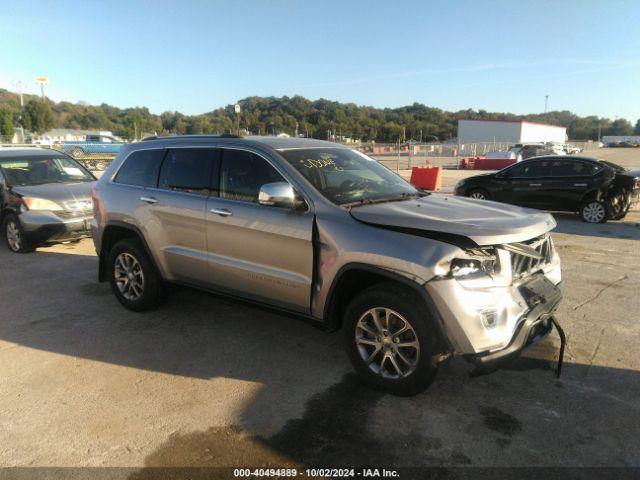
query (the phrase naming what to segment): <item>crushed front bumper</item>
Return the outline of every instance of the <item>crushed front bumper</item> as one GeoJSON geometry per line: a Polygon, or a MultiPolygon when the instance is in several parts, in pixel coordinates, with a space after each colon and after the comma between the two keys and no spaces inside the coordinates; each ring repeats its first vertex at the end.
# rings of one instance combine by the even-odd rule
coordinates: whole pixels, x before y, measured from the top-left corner
{"type": "Polygon", "coordinates": [[[443,326],[454,353],[462,356],[476,365],[476,373],[489,372],[499,368],[518,356],[526,347],[538,341],[549,333],[557,323],[553,316],[562,298],[563,289],[559,261],[547,266],[545,270],[515,281],[500,282],[489,279],[474,281],[458,281],[450,278],[432,281],[424,285],[434,302],[442,320],[443,326]],[[489,311],[494,319],[491,324],[483,323],[483,315],[489,311]]]}
{"type": "Polygon", "coordinates": [[[540,274],[520,287],[522,294],[531,308],[519,324],[511,340],[507,346],[497,351],[464,355],[476,367],[471,375],[477,375],[491,372],[507,364],[519,356],[525,348],[537,342],[549,334],[555,324],[559,331],[564,345],[563,333],[553,316],[554,313],[562,298],[562,284],[556,286],[540,274]]]}

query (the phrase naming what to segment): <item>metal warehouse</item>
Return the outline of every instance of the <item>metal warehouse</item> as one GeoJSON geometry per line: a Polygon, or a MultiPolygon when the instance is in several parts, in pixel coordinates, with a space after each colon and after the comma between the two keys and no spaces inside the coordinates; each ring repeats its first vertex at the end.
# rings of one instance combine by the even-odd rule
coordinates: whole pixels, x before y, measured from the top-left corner
{"type": "Polygon", "coordinates": [[[566,128],[564,127],[531,122],[527,121],[503,121],[481,120],[458,120],[458,144],[494,142],[525,143],[547,142],[562,143],[566,142],[566,128]]]}

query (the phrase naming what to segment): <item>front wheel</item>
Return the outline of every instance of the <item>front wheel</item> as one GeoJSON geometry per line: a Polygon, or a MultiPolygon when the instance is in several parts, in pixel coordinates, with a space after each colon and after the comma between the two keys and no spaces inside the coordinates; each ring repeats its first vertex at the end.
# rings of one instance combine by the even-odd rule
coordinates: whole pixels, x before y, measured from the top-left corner
{"type": "Polygon", "coordinates": [[[604,202],[597,200],[592,200],[584,203],[580,211],[580,215],[583,221],[590,223],[604,223],[607,219],[607,208],[604,202]]]}
{"type": "Polygon", "coordinates": [[[155,268],[141,243],[135,239],[125,239],[120,241],[110,250],[108,260],[108,274],[112,290],[120,303],[129,310],[140,312],[151,310],[157,307],[164,300],[163,283],[155,268]]]}
{"type": "Polygon", "coordinates": [[[482,200],[489,200],[490,198],[489,193],[482,189],[473,189],[466,195],[470,198],[482,200]]]}
{"type": "Polygon", "coordinates": [[[367,383],[400,396],[414,395],[426,389],[434,381],[437,371],[437,366],[432,359],[437,350],[437,338],[428,315],[421,300],[414,293],[390,283],[370,287],[356,296],[347,309],[344,320],[346,349],[354,368],[367,383]]]}
{"type": "Polygon", "coordinates": [[[18,217],[14,214],[9,214],[5,216],[3,223],[3,230],[8,248],[15,253],[30,253],[36,249],[29,243],[24,234],[24,231],[18,217]]]}

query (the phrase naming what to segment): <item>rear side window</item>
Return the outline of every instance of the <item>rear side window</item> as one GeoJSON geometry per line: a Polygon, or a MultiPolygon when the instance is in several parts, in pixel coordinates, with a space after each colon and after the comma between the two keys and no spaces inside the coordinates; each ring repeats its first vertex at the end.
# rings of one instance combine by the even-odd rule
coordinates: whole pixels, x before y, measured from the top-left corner
{"type": "Polygon", "coordinates": [[[155,187],[158,175],[159,168],[164,152],[161,148],[152,150],[142,150],[131,153],[127,158],[115,177],[114,182],[130,185],[145,187],[155,187]]]}
{"type": "Polygon", "coordinates": [[[198,148],[183,148],[177,149],[169,150],[160,170],[158,186],[161,189],[180,191],[197,194],[208,195],[210,192],[210,188],[211,171],[216,152],[214,149],[198,148]]]}
{"type": "Polygon", "coordinates": [[[533,178],[549,176],[551,171],[551,161],[536,161],[534,162],[524,162],[517,165],[511,170],[509,171],[513,178],[533,178]]]}
{"type": "Polygon", "coordinates": [[[554,161],[552,167],[552,176],[562,177],[583,176],[591,175],[597,172],[598,166],[579,161],[564,160],[554,161]]]}

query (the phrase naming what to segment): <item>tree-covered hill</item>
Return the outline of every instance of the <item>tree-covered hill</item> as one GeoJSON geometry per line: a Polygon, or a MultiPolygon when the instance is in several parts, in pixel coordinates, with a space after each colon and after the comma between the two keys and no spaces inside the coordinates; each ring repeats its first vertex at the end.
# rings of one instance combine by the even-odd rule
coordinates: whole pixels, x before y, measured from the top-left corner
{"type": "MultiPolygon", "coordinates": [[[[507,113],[468,110],[450,112],[417,103],[409,106],[383,109],[321,99],[312,101],[300,96],[286,97],[249,97],[239,101],[242,108],[240,128],[252,134],[298,133],[317,138],[326,138],[332,134],[367,141],[394,142],[400,139],[433,140],[435,135],[440,141],[456,137],[457,119],[526,120],[565,126],[572,140],[598,139],[599,128],[601,135],[629,135],[634,133],[634,127],[625,119],[612,120],[595,116],[580,117],[568,111],[555,111],[544,114],[518,115],[507,113]]],[[[198,115],[185,115],[178,112],[164,112],[159,115],[153,114],[146,107],[120,108],[105,104],[89,105],[84,103],[56,102],[30,95],[24,95],[26,106],[22,121],[25,128],[39,133],[50,128],[65,128],[95,130],[109,130],[130,140],[142,133],[235,133],[237,128],[233,104],[198,115]]],[[[19,96],[15,93],[0,88],[0,117],[6,120],[0,123],[0,130],[11,120],[14,126],[19,126],[20,110],[19,96]]],[[[635,127],[635,133],[640,135],[640,119],[635,127]]]]}

